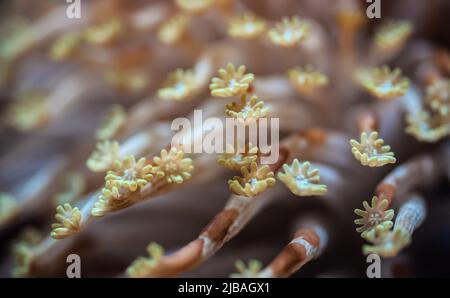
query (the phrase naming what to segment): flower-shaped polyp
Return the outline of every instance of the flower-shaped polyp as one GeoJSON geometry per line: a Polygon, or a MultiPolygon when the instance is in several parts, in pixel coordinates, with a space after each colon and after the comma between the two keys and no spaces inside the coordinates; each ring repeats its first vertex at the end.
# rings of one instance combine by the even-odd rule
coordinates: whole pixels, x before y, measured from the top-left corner
{"type": "Polygon", "coordinates": [[[113,18],[112,19],[90,26],[84,33],[84,37],[87,42],[94,44],[104,45],[112,42],[115,40],[122,34],[124,27],[123,23],[119,19],[113,18]]]}
{"type": "Polygon", "coordinates": [[[400,69],[396,68],[397,69],[392,70],[387,66],[383,66],[379,68],[367,69],[356,72],[356,76],[357,82],[367,91],[373,95],[380,99],[390,99],[404,95],[408,91],[409,87],[409,79],[402,77],[402,73],[400,69]]]}
{"type": "Polygon", "coordinates": [[[258,277],[260,272],[262,268],[262,263],[257,260],[252,259],[248,262],[248,266],[246,266],[244,262],[240,260],[236,261],[235,266],[238,272],[230,275],[231,278],[254,278],[258,277]]]}
{"type": "Polygon", "coordinates": [[[210,8],[213,4],[215,0],[176,0],[176,3],[179,7],[187,12],[192,13],[200,13],[204,12],[210,8]]]}
{"type": "Polygon", "coordinates": [[[158,179],[165,179],[166,182],[170,184],[173,183],[180,184],[185,180],[189,179],[194,168],[191,158],[184,158],[184,152],[174,147],[173,147],[168,151],[165,149],[161,150],[160,157],[154,157],[153,160],[155,164],[154,170],[155,174],[158,179]]]}
{"type": "Polygon", "coordinates": [[[35,254],[33,250],[38,244],[42,242],[43,236],[36,230],[32,228],[26,228],[19,237],[20,240],[14,245],[12,250],[13,254],[13,262],[12,277],[26,277],[30,272],[30,266],[35,254]]]}
{"type": "Polygon", "coordinates": [[[389,145],[384,145],[384,140],[379,137],[376,131],[366,132],[361,133],[360,142],[353,139],[350,140],[350,144],[352,148],[352,152],[354,156],[362,165],[366,166],[375,167],[379,167],[391,163],[395,163],[396,159],[389,145]]]}
{"type": "Polygon", "coordinates": [[[97,172],[104,172],[113,168],[114,162],[118,159],[119,155],[120,146],[117,141],[111,141],[107,140],[98,142],[96,146],[96,150],[91,154],[86,163],[87,167],[92,171],[97,172]]]}
{"type": "Polygon", "coordinates": [[[164,82],[164,87],[158,90],[158,97],[165,100],[172,100],[179,101],[184,99],[190,96],[196,89],[198,84],[197,83],[194,72],[191,70],[178,69],[173,72],[169,74],[167,79],[165,83],[164,82]]]}
{"type": "Polygon", "coordinates": [[[395,22],[390,22],[384,25],[376,32],[375,39],[375,43],[378,48],[382,50],[393,50],[401,48],[405,43],[408,38],[411,34],[413,30],[413,27],[411,23],[407,21],[393,21],[395,22]]]}
{"type": "Polygon", "coordinates": [[[123,107],[119,105],[113,105],[109,110],[106,116],[105,116],[96,132],[96,138],[100,140],[105,140],[114,138],[121,130],[125,125],[127,118],[127,114],[123,107]]]}
{"type": "Polygon", "coordinates": [[[305,39],[310,31],[311,24],[295,16],[291,18],[283,17],[281,22],[277,23],[273,29],[269,30],[268,35],[270,39],[274,44],[285,47],[292,47],[299,44],[299,42],[305,39]]]}
{"type": "Polygon", "coordinates": [[[127,269],[127,275],[134,278],[152,277],[152,270],[154,267],[161,259],[164,255],[164,250],[159,244],[152,242],[147,247],[147,251],[150,257],[149,258],[141,257],[137,258],[127,269]]]}
{"type": "Polygon", "coordinates": [[[253,148],[250,143],[245,148],[244,152],[239,152],[238,148],[233,148],[235,147],[227,143],[227,147],[224,153],[218,156],[218,163],[223,166],[229,169],[233,170],[240,171],[242,167],[248,167],[253,162],[255,162],[258,156],[258,147],[254,146],[253,148]]]}
{"type": "Polygon", "coordinates": [[[158,37],[160,41],[166,44],[171,45],[175,44],[175,43],[179,42],[184,35],[187,29],[190,20],[188,15],[181,13],[172,17],[162,24],[158,31],[158,37]]]}
{"type": "Polygon", "coordinates": [[[363,245],[363,254],[365,255],[372,254],[376,254],[382,257],[386,258],[390,258],[394,257],[404,248],[408,246],[411,242],[411,235],[406,231],[402,229],[395,229],[385,235],[380,241],[373,245],[363,245]]]}
{"type": "Polygon", "coordinates": [[[319,88],[324,86],[328,84],[328,77],[324,74],[319,71],[315,70],[311,65],[307,65],[306,67],[302,68],[297,68],[290,70],[288,74],[291,84],[302,94],[306,95],[311,93],[319,88]]]}
{"type": "Polygon", "coordinates": [[[259,37],[263,33],[265,32],[266,28],[266,24],[265,20],[251,13],[247,13],[241,16],[233,18],[230,22],[228,30],[228,34],[232,37],[242,39],[251,39],[259,37]]]}
{"type": "Polygon", "coordinates": [[[35,256],[34,248],[38,246],[38,244],[42,242],[44,238],[40,231],[34,228],[26,227],[20,234],[17,242],[13,245],[12,249],[13,261],[13,267],[11,271],[12,277],[25,277],[29,274],[31,262],[35,256]]]}
{"type": "Polygon", "coordinates": [[[59,205],[56,209],[56,213],[55,218],[57,222],[52,225],[51,237],[55,239],[62,239],[75,234],[80,231],[82,215],[80,211],[77,207],[73,208],[70,204],[67,203],[63,205],[59,205]]]}
{"type": "Polygon", "coordinates": [[[104,216],[106,213],[118,210],[125,208],[133,203],[129,198],[130,198],[128,190],[121,188],[109,181],[107,181],[104,188],[102,189],[102,193],[99,197],[97,201],[92,208],[91,213],[93,216],[100,217],[104,216]]]}
{"type": "Polygon", "coordinates": [[[228,63],[227,67],[219,69],[218,73],[220,77],[213,77],[210,86],[211,93],[213,96],[224,97],[229,97],[238,95],[247,92],[250,85],[254,80],[254,75],[251,73],[245,74],[246,68],[243,64],[236,71],[236,67],[232,63],[228,63]]]}
{"type": "Polygon", "coordinates": [[[375,195],[372,199],[371,205],[366,201],[363,202],[363,206],[365,210],[357,209],[354,210],[355,214],[356,214],[362,218],[355,219],[354,223],[361,226],[356,229],[357,233],[361,233],[361,237],[373,242],[387,232],[392,228],[393,224],[392,220],[394,216],[394,210],[392,209],[387,210],[389,203],[387,199],[379,198],[375,195]]]}
{"type": "Polygon", "coordinates": [[[114,164],[114,169],[108,172],[104,180],[111,183],[112,185],[129,190],[129,191],[133,192],[146,185],[153,177],[153,167],[149,164],[146,163],[146,159],[143,157],[136,162],[134,155],[129,155],[122,160],[116,160],[114,164]]]}
{"type": "Polygon", "coordinates": [[[243,177],[236,176],[232,179],[228,181],[229,187],[231,191],[237,195],[252,197],[257,195],[264,191],[268,188],[273,186],[275,182],[274,174],[267,165],[265,165],[258,167],[256,162],[252,162],[249,167],[242,167],[241,170],[243,177]]]}
{"type": "Polygon", "coordinates": [[[439,79],[432,83],[426,90],[426,96],[425,98],[430,107],[433,111],[437,112],[442,116],[446,117],[450,116],[450,79],[439,79]]]}
{"type": "Polygon", "coordinates": [[[325,195],[327,192],[327,186],[320,183],[320,175],[318,169],[311,169],[310,163],[306,161],[307,162],[300,163],[298,159],[294,159],[291,166],[284,164],[283,167],[285,173],[280,172],[277,176],[290,190],[293,193],[298,196],[302,196],[325,195]]]}
{"type": "Polygon", "coordinates": [[[450,116],[445,117],[438,113],[432,113],[426,110],[421,110],[416,114],[408,114],[406,118],[407,126],[405,130],[407,133],[412,135],[416,138],[421,141],[428,142],[436,142],[449,135],[450,135],[450,116]]]}
{"type": "Polygon", "coordinates": [[[46,99],[43,95],[37,92],[26,92],[20,95],[7,109],[6,114],[6,120],[8,124],[17,129],[21,131],[29,131],[40,127],[44,125],[48,122],[49,118],[49,111],[46,99]]]}
{"type": "Polygon", "coordinates": [[[260,101],[256,95],[253,95],[249,100],[247,94],[241,94],[240,103],[234,102],[227,104],[225,112],[228,116],[244,122],[249,122],[258,120],[260,118],[267,116],[269,109],[265,105],[263,101],[260,101]]]}

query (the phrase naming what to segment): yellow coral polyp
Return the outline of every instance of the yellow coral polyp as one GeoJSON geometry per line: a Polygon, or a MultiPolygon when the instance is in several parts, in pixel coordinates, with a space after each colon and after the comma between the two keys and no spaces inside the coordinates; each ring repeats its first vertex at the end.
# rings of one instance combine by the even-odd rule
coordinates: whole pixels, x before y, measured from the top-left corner
{"type": "Polygon", "coordinates": [[[0,224],[10,217],[13,214],[15,210],[17,210],[18,205],[15,199],[10,195],[6,193],[0,192],[0,224]]]}
{"type": "Polygon", "coordinates": [[[284,173],[280,172],[278,174],[278,179],[282,181],[289,189],[293,193],[298,196],[306,196],[323,195],[327,194],[327,186],[320,183],[320,173],[318,169],[311,169],[311,165],[308,161],[301,163],[298,159],[294,159],[292,165],[285,164],[283,165],[284,173]]]}
{"type": "Polygon", "coordinates": [[[450,116],[450,79],[441,79],[434,81],[431,85],[427,87],[426,92],[425,100],[432,110],[440,114],[441,116],[448,117],[450,116]]]}
{"type": "Polygon", "coordinates": [[[243,177],[236,176],[232,179],[228,181],[230,191],[237,195],[249,197],[253,197],[261,193],[270,187],[274,186],[276,181],[275,182],[274,174],[267,165],[257,166],[256,162],[252,162],[249,167],[242,167],[241,170],[243,177]]]}
{"type": "Polygon", "coordinates": [[[363,245],[363,254],[365,255],[372,254],[376,254],[382,257],[387,258],[395,257],[402,249],[408,246],[411,242],[411,235],[406,231],[402,229],[394,229],[394,231],[389,232],[380,242],[373,245],[367,244],[363,245]]]}
{"type": "Polygon", "coordinates": [[[209,87],[213,96],[222,97],[230,97],[242,94],[246,92],[254,80],[254,76],[251,72],[246,74],[246,68],[243,64],[237,69],[232,63],[228,63],[227,68],[221,68],[218,72],[220,77],[213,77],[209,87]]]}
{"type": "Polygon", "coordinates": [[[87,42],[98,45],[104,45],[112,42],[120,36],[123,31],[124,27],[123,23],[117,18],[114,18],[109,20],[102,22],[98,24],[91,25],[84,33],[84,38],[87,42]]]}
{"type": "Polygon", "coordinates": [[[252,39],[256,38],[260,36],[265,32],[266,28],[266,23],[264,19],[257,16],[251,13],[247,13],[243,15],[232,19],[229,24],[228,33],[231,37],[242,39],[252,39]]]}
{"type": "Polygon", "coordinates": [[[238,148],[233,148],[235,147],[227,143],[227,147],[224,153],[218,156],[218,163],[223,166],[231,170],[240,171],[242,167],[248,167],[252,163],[256,161],[258,157],[258,153],[259,149],[255,145],[253,148],[250,144],[245,148],[244,152],[239,152],[238,148]]]}
{"type": "Polygon", "coordinates": [[[115,141],[106,140],[98,142],[96,146],[96,150],[91,154],[86,163],[87,167],[94,172],[104,172],[109,170],[113,168],[114,162],[118,159],[119,155],[120,147],[119,142],[115,141]]]}
{"type": "Polygon", "coordinates": [[[311,65],[307,65],[306,67],[302,68],[297,68],[290,70],[288,74],[291,84],[302,94],[307,95],[312,93],[319,88],[324,86],[328,84],[329,80],[327,76],[319,71],[315,70],[311,65]]]}
{"type": "Polygon", "coordinates": [[[174,147],[173,147],[168,151],[165,149],[161,150],[161,153],[159,157],[154,157],[153,160],[155,164],[154,173],[158,179],[164,179],[168,184],[174,183],[179,184],[186,180],[190,178],[194,169],[191,158],[184,158],[184,152],[174,147]]]}
{"type": "Polygon", "coordinates": [[[262,269],[262,264],[260,261],[252,259],[248,262],[248,266],[246,266],[244,262],[240,260],[236,261],[235,266],[235,267],[238,272],[230,275],[231,278],[254,278],[258,277],[260,272],[262,269]]]}
{"type": "Polygon", "coordinates": [[[60,205],[56,208],[56,212],[55,218],[57,222],[52,225],[51,237],[55,239],[63,239],[79,232],[81,228],[81,223],[82,215],[80,211],[77,207],[73,208],[69,203],[65,203],[67,204],[60,205]]]}
{"type": "Polygon", "coordinates": [[[396,159],[389,145],[384,145],[384,140],[379,137],[378,132],[374,131],[370,132],[362,132],[360,138],[360,142],[353,139],[350,140],[351,150],[354,156],[362,165],[366,166],[375,167],[379,167],[391,163],[395,163],[396,159]]]}
{"type": "Polygon", "coordinates": [[[382,66],[382,67],[370,69],[361,70],[356,73],[356,78],[358,83],[367,91],[376,97],[380,99],[390,99],[402,96],[408,91],[410,84],[408,79],[402,76],[402,71],[398,68],[392,70],[387,66],[382,66]]]}
{"type": "Polygon", "coordinates": [[[310,23],[302,20],[296,16],[291,17],[293,18],[283,17],[281,22],[277,23],[273,29],[269,30],[268,35],[269,39],[276,45],[284,47],[292,47],[297,45],[307,37],[310,31],[311,27],[310,23]]]}
{"type": "Polygon", "coordinates": [[[161,42],[165,44],[172,45],[177,43],[181,40],[185,33],[187,29],[190,19],[188,15],[181,13],[172,17],[162,24],[162,25],[159,29],[157,34],[158,38],[161,42]]]}
{"type": "Polygon", "coordinates": [[[255,121],[259,119],[268,115],[269,109],[265,105],[263,101],[259,100],[256,95],[252,95],[249,100],[247,94],[242,94],[241,98],[239,103],[234,102],[227,104],[225,112],[229,117],[246,122],[251,121],[255,121]]]}
{"type": "Polygon", "coordinates": [[[158,244],[152,241],[147,247],[147,251],[150,257],[149,258],[143,257],[138,258],[127,268],[126,272],[129,277],[137,278],[150,277],[152,276],[152,270],[159,262],[164,255],[164,251],[162,247],[158,244]]]}
{"type": "Polygon", "coordinates": [[[42,242],[43,236],[36,230],[32,228],[26,228],[21,234],[18,241],[14,245],[12,250],[13,258],[13,263],[14,263],[11,274],[14,277],[26,277],[30,272],[30,266],[33,259],[35,255],[33,250],[38,244],[42,242]]]}
{"type": "Polygon", "coordinates": [[[95,134],[98,140],[106,140],[114,138],[124,127],[126,123],[127,119],[127,114],[125,110],[122,106],[118,105],[113,105],[109,110],[104,118],[101,123],[95,134]]]}
{"type": "Polygon", "coordinates": [[[214,3],[214,0],[176,0],[176,4],[183,10],[190,13],[200,13],[204,12],[210,8],[214,3]]]}
{"type": "Polygon", "coordinates": [[[392,220],[394,216],[394,210],[392,209],[387,210],[389,203],[387,199],[379,198],[377,196],[373,196],[370,206],[366,200],[363,203],[364,210],[358,209],[354,210],[355,214],[361,217],[355,220],[355,224],[360,226],[356,228],[356,232],[361,233],[361,237],[370,241],[373,242],[382,237],[392,228],[393,224],[392,220]]]}
{"type": "Polygon", "coordinates": [[[94,205],[91,211],[92,216],[101,217],[105,215],[110,212],[122,209],[132,204],[132,203],[129,199],[129,191],[122,189],[119,190],[118,186],[114,185],[111,182],[107,181],[104,188],[102,189],[102,193],[99,197],[97,201],[94,205]]]}
{"type": "Polygon", "coordinates": [[[13,248],[14,263],[15,263],[11,273],[12,276],[18,278],[27,276],[29,274],[30,266],[31,262],[33,258],[33,253],[32,249],[29,245],[22,243],[17,243],[13,248]]]}
{"type": "Polygon", "coordinates": [[[379,49],[388,51],[397,49],[401,48],[412,33],[413,27],[411,23],[407,21],[393,21],[384,25],[376,32],[375,39],[375,44],[379,49]]]}
{"type": "Polygon", "coordinates": [[[82,35],[78,32],[70,32],[63,35],[58,39],[56,41],[51,47],[49,57],[50,55],[50,59],[57,61],[63,60],[69,58],[77,49],[80,44],[82,35]]]}
{"type": "Polygon", "coordinates": [[[136,162],[134,155],[128,155],[122,160],[116,160],[114,164],[114,169],[108,172],[104,180],[108,182],[117,187],[126,189],[133,192],[146,185],[153,177],[153,167],[149,164],[147,164],[145,156],[141,158],[136,162]]]}
{"type": "Polygon", "coordinates": [[[408,134],[412,135],[420,141],[429,142],[436,142],[442,139],[450,134],[450,116],[445,117],[435,113],[425,110],[421,110],[415,114],[408,114],[406,117],[407,126],[405,130],[408,134]]]}
{"type": "Polygon", "coordinates": [[[26,92],[18,97],[7,109],[6,114],[6,119],[7,123],[18,130],[26,132],[43,126],[48,122],[50,117],[49,113],[49,109],[47,105],[46,98],[42,94],[35,92],[26,92]]]}
{"type": "Polygon", "coordinates": [[[167,79],[164,84],[164,87],[158,90],[158,97],[165,100],[169,100],[180,101],[190,96],[197,88],[197,83],[195,75],[193,71],[189,70],[178,69],[173,72],[169,74],[167,79]]]}

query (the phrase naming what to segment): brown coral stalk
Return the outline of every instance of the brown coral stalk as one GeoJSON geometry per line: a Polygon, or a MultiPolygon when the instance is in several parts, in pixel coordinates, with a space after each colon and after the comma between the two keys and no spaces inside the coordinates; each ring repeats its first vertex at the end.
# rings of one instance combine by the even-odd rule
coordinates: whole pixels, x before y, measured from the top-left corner
{"type": "Polygon", "coordinates": [[[437,151],[432,154],[423,155],[415,158],[397,167],[389,174],[377,185],[375,193],[378,197],[387,199],[390,205],[395,197],[401,197],[407,193],[419,187],[426,186],[436,182],[438,178],[444,174],[448,166],[448,163],[442,163],[442,159],[449,160],[444,157],[448,152],[448,148],[443,147],[441,151],[437,151]]]}
{"type": "Polygon", "coordinates": [[[302,228],[295,233],[293,240],[287,245],[281,251],[269,265],[258,274],[258,277],[288,277],[297,271],[307,263],[318,256],[322,252],[326,245],[327,241],[327,232],[320,226],[314,226],[316,227],[302,228]]]}

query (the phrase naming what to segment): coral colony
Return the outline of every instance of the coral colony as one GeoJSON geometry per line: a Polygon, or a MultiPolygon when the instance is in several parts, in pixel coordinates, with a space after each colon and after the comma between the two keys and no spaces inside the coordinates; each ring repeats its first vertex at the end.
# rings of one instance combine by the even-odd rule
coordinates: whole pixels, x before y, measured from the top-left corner
{"type": "Polygon", "coordinates": [[[385,3],[389,16],[374,20],[367,17],[364,1],[268,0],[176,0],[167,1],[83,0],[80,18],[72,19],[66,16],[66,5],[55,1],[39,1],[39,5],[21,0],[3,4],[0,31],[1,145],[0,162],[0,276],[27,277],[66,277],[67,255],[81,256],[83,277],[213,277],[366,276],[366,255],[380,255],[383,276],[393,277],[401,275],[418,276],[424,273],[420,266],[441,244],[448,253],[449,210],[450,146],[450,51],[432,40],[416,24],[439,22],[428,17],[442,1],[404,1],[396,6],[385,3]],[[243,126],[244,137],[232,141],[222,133],[225,125],[210,125],[230,119],[243,126]],[[184,119],[193,126],[180,132],[174,120],[184,119]],[[418,10],[408,18],[409,6],[420,6],[418,10]],[[185,149],[200,143],[201,152],[185,149]],[[200,127],[194,111],[203,113],[200,127]],[[207,150],[205,143],[224,150],[207,150]],[[275,118],[277,126],[262,125],[275,118]]]}

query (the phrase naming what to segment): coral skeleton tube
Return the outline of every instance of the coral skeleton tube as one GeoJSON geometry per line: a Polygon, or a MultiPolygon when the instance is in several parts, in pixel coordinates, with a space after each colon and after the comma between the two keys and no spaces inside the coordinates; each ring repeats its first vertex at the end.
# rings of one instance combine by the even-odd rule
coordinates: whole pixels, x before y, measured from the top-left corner
{"type": "Polygon", "coordinates": [[[448,165],[439,161],[441,157],[445,156],[447,148],[443,147],[442,150],[429,155],[425,155],[417,157],[397,167],[382,180],[376,187],[376,196],[385,198],[391,204],[395,197],[400,197],[417,188],[429,185],[435,182],[438,177],[442,175],[448,165]]]}
{"type": "Polygon", "coordinates": [[[281,251],[267,267],[261,270],[256,277],[263,277],[267,278],[276,277],[288,277],[297,271],[307,263],[321,254],[327,245],[328,238],[327,231],[322,227],[318,225],[299,229],[295,234],[291,242],[286,246],[281,251]]]}

